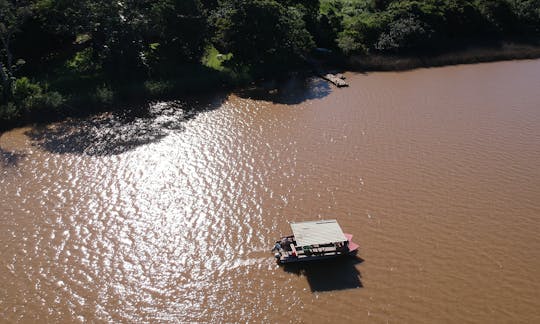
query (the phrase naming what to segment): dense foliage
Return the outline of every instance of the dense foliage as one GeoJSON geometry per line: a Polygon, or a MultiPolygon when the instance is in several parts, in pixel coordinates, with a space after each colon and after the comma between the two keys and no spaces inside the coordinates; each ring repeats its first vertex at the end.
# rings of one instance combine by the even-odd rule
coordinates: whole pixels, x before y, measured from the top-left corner
{"type": "Polygon", "coordinates": [[[420,51],[435,51],[449,49],[479,41],[523,38],[534,39],[540,35],[540,0],[373,0],[369,1],[357,0],[348,1],[338,0],[325,0],[322,5],[322,12],[328,16],[341,18],[334,20],[342,23],[334,26],[338,46],[345,54],[382,52],[401,53],[420,51]]]}
{"type": "Polygon", "coordinates": [[[157,97],[202,88],[206,85],[217,86],[253,76],[283,71],[303,63],[315,47],[324,47],[345,55],[382,53],[407,54],[443,51],[480,41],[519,40],[526,41],[538,39],[540,35],[540,0],[240,0],[0,0],[0,124],[24,119],[28,121],[86,107],[103,107],[126,99],[157,97]]]}
{"type": "Polygon", "coordinates": [[[223,2],[221,8],[214,13],[213,24],[216,28],[214,41],[219,50],[233,53],[234,63],[249,66],[265,66],[271,69],[275,68],[284,67],[305,57],[314,46],[312,37],[306,28],[303,11],[298,8],[284,4],[274,0],[240,0],[223,2]]]}

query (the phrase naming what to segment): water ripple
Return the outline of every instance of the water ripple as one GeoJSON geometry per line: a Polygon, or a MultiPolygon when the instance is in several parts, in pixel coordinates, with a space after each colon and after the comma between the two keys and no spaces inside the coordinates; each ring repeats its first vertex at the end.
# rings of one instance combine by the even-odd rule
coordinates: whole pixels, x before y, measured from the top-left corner
{"type": "Polygon", "coordinates": [[[464,322],[537,322],[540,317],[538,291],[540,208],[538,201],[540,178],[538,83],[539,60],[421,70],[399,73],[348,74],[351,88],[332,91],[318,79],[255,90],[204,100],[153,103],[124,114],[118,112],[2,134],[0,142],[0,313],[2,320],[16,322],[192,322],[346,322],[464,322]],[[308,268],[284,269],[277,267],[267,250],[275,237],[289,232],[287,221],[334,217],[361,242],[361,255],[365,262],[353,261],[308,268]]]}

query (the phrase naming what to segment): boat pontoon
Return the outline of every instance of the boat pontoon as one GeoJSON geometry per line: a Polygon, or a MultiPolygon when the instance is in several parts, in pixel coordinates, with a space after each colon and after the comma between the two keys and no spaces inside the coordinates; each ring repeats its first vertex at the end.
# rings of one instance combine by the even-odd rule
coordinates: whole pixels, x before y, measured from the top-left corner
{"type": "Polygon", "coordinates": [[[281,264],[295,262],[313,261],[317,260],[333,258],[341,256],[353,255],[357,253],[359,246],[355,243],[351,241],[353,235],[344,233],[336,220],[321,220],[317,221],[313,221],[294,223],[290,223],[293,235],[283,237],[275,243],[274,248],[276,260],[281,264]]]}

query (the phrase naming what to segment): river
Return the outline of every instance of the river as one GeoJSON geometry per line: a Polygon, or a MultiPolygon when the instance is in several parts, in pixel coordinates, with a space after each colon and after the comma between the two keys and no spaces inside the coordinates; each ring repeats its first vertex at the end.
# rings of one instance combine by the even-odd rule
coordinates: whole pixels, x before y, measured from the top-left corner
{"type": "Polygon", "coordinates": [[[404,72],[346,73],[350,87],[337,90],[319,79],[293,80],[282,85],[184,101],[154,103],[126,114],[110,113],[79,120],[16,129],[0,135],[0,320],[11,322],[166,322],[252,322],[497,323],[531,323],[540,321],[540,59],[423,69],[404,72]],[[269,251],[277,237],[290,232],[288,221],[337,219],[346,233],[352,233],[361,250],[357,258],[299,268],[279,268],[269,251]]]}

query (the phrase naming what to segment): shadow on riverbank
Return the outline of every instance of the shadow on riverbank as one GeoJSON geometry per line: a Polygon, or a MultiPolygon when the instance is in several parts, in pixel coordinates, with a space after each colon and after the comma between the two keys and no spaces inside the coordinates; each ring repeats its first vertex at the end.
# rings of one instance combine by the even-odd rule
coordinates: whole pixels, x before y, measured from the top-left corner
{"type": "MultiPolygon", "coordinates": [[[[108,112],[103,112],[104,108],[96,109],[92,107],[84,108],[79,107],[62,111],[62,115],[39,116],[38,124],[26,134],[46,150],[57,153],[82,153],[94,155],[120,154],[141,145],[157,141],[164,137],[169,130],[182,128],[182,122],[194,116],[201,111],[211,110],[220,107],[231,92],[242,98],[264,101],[287,105],[295,105],[310,100],[322,99],[336,89],[327,82],[313,75],[322,73],[319,69],[322,63],[312,64],[313,73],[307,68],[288,76],[259,82],[251,86],[234,90],[233,86],[216,88],[208,87],[203,90],[212,93],[199,101],[175,96],[177,85],[162,93],[163,97],[155,95],[162,100],[171,100],[165,106],[157,104],[144,104],[128,109],[110,108],[108,112]],[[47,123],[60,119],[65,121],[53,124],[47,123]]],[[[349,58],[348,62],[332,63],[340,71],[345,68],[360,72],[391,70],[404,70],[425,67],[516,59],[540,58],[540,44],[515,44],[507,43],[499,46],[471,48],[433,56],[358,56],[349,58]]],[[[0,125],[6,129],[24,124],[21,120],[9,125],[0,125]]],[[[141,94],[140,98],[133,94],[129,98],[139,98],[135,102],[144,100],[145,95],[141,94]]],[[[135,87],[129,93],[144,93],[139,88],[135,87]]],[[[218,82],[209,82],[215,86],[218,82]]]]}
{"type": "Polygon", "coordinates": [[[293,76],[289,78],[280,80],[269,80],[248,88],[238,90],[234,93],[241,98],[265,101],[279,104],[292,105],[299,104],[308,100],[321,99],[327,96],[332,92],[332,88],[328,82],[310,75],[301,74],[293,76]]]}
{"type": "MultiPolygon", "coordinates": [[[[185,122],[201,112],[209,111],[221,107],[230,92],[222,91],[208,96],[198,96],[194,98],[136,105],[128,108],[117,109],[88,117],[69,118],[64,121],[50,124],[38,124],[25,133],[38,146],[50,152],[60,154],[69,153],[99,156],[121,154],[139,146],[159,141],[171,131],[182,131],[185,122]]],[[[333,88],[325,81],[314,77],[302,75],[279,81],[266,81],[253,87],[237,90],[236,94],[241,97],[289,105],[298,104],[307,100],[320,99],[330,94],[333,88]]]]}
{"type": "Polygon", "coordinates": [[[363,287],[361,280],[361,273],[355,266],[365,261],[358,257],[343,258],[330,260],[325,260],[311,263],[299,264],[288,264],[284,266],[284,271],[306,277],[312,292],[319,292],[341,290],[359,288],[363,287]]]}
{"type": "Polygon", "coordinates": [[[47,125],[39,125],[24,133],[38,146],[50,152],[59,154],[70,153],[97,156],[115,155],[129,151],[143,145],[156,142],[163,138],[171,131],[182,131],[185,122],[202,112],[213,110],[220,107],[226,99],[226,94],[221,94],[207,98],[151,103],[137,106],[127,109],[117,110],[90,117],[78,119],[69,119],[65,121],[47,125]]]}

